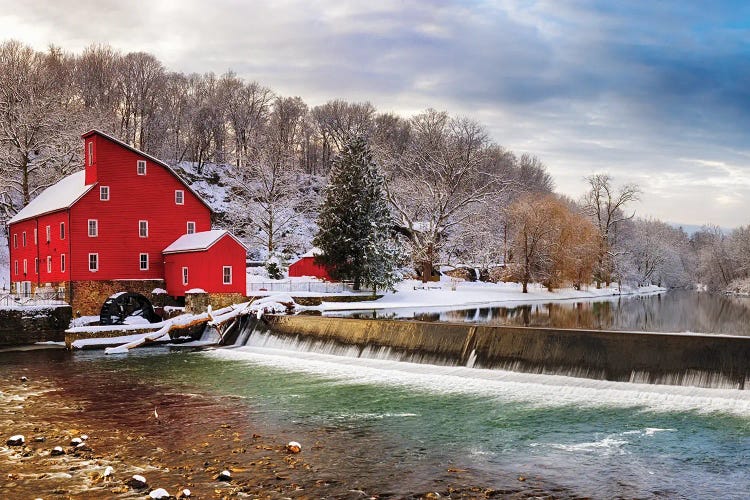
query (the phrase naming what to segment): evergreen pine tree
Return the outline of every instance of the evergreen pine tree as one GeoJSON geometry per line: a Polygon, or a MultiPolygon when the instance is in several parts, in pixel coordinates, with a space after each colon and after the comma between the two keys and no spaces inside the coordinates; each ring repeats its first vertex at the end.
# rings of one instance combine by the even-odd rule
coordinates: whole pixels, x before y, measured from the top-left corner
{"type": "Polygon", "coordinates": [[[319,231],[312,242],[323,251],[315,260],[326,267],[335,279],[354,281],[355,291],[363,284],[375,288],[392,288],[397,279],[396,270],[398,248],[390,233],[391,221],[384,189],[384,180],[372,158],[370,148],[362,137],[355,137],[350,140],[333,162],[323,203],[317,221],[319,231]]]}

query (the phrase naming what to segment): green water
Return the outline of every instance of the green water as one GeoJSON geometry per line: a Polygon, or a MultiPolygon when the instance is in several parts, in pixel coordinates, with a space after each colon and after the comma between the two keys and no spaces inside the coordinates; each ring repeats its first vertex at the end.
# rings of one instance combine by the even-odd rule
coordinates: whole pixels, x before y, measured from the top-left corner
{"type": "Polygon", "coordinates": [[[105,358],[100,354],[76,353],[68,362],[105,381],[109,377],[164,385],[179,390],[223,395],[250,409],[274,431],[309,444],[324,441],[326,468],[359,480],[362,488],[378,491],[418,491],[456,467],[468,470],[474,482],[498,488],[513,484],[521,474],[574,494],[599,498],[625,497],[654,498],[746,498],[750,489],[750,403],[744,391],[642,386],[534,375],[503,375],[465,368],[419,366],[384,360],[358,360],[246,347],[202,353],[143,351],[123,357],[105,358]]]}

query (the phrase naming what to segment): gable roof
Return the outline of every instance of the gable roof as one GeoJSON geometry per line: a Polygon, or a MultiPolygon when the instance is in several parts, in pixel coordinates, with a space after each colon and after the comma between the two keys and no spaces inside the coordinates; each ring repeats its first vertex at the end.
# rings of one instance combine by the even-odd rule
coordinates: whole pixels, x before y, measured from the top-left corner
{"type": "Polygon", "coordinates": [[[232,234],[225,230],[210,230],[189,234],[185,234],[181,236],[161,252],[164,254],[199,251],[206,251],[212,246],[226,235],[228,235],[233,239],[244,249],[244,245],[232,234]]]}
{"type": "Polygon", "coordinates": [[[84,195],[93,188],[95,184],[85,185],[85,172],[83,170],[65,177],[53,185],[47,188],[7,222],[9,224],[19,222],[34,217],[64,209],[69,208],[84,195]]]}
{"type": "Polygon", "coordinates": [[[290,262],[290,265],[295,264],[306,258],[313,258],[323,253],[321,249],[317,247],[312,247],[312,248],[303,254],[298,257],[297,259],[292,262],[290,262]]]}
{"type": "Polygon", "coordinates": [[[203,204],[209,209],[210,213],[214,213],[212,207],[190,186],[181,178],[171,166],[161,160],[135,148],[124,142],[110,135],[96,129],[92,129],[81,136],[82,140],[94,135],[98,135],[114,143],[163,167],[177,179],[203,204]]]}

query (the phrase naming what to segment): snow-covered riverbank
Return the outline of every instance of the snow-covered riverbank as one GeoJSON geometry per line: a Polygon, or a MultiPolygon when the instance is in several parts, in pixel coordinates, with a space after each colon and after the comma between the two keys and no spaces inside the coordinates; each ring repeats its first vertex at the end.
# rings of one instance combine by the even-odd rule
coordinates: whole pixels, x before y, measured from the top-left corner
{"type": "Polygon", "coordinates": [[[428,307],[443,307],[510,302],[517,303],[530,303],[577,299],[591,299],[634,294],[645,295],[666,292],[665,288],[654,286],[635,288],[623,286],[621,291],[617,285],[599,289],[591,287],[580,290],[569,288],[557,289],[551,292],[537,284],[529,284],[529,293],[523,293],[519,283],[502,283],[462,282],[454,284],[447,282],[424,283],[414,280],[407,280],[397,285],[396,292],[388,292],[378,300],[358,302],[324,302],[316,308],[325,311],[333,311],[363,309],[378,309],[428,307]]]}

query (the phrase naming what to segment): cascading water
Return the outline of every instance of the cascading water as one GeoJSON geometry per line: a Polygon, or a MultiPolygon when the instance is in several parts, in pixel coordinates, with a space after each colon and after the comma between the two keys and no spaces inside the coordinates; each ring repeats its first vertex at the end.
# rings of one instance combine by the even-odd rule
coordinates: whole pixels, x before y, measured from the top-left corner
{"type": "Polygon", "coordinates": [[[341,357],[386,360],[433,365],[489,369],[645,384],[676,385],[711,388],[742,389],[746,388],[750,363],[750,338],[744,337],[562,330],[506,327],[491,327],[474,325],[380,320],[359,320],[302,316],[285,316],[262,320],[246,317],[231,345],[291,352],[324,354],[341,357]]]}

